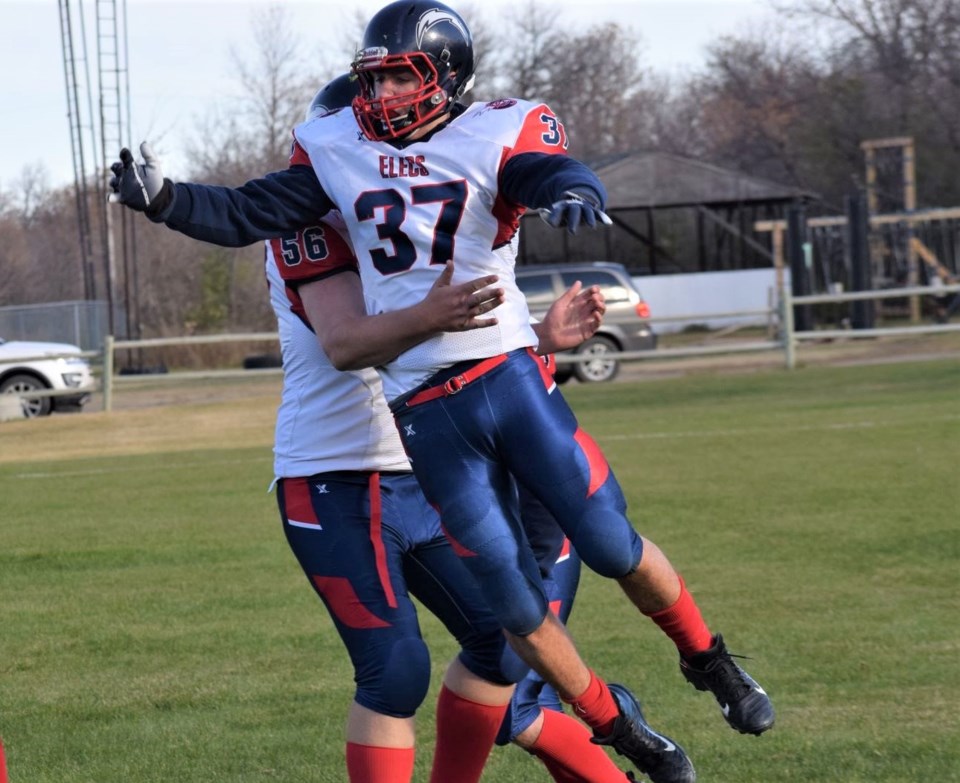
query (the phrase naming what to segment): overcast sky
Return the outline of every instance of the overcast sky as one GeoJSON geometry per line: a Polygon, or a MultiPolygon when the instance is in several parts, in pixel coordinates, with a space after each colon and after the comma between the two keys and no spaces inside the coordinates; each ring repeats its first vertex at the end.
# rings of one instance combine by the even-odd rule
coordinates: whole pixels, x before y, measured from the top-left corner
{"type": "MultiPolygon", "coordinates": [[[[185,168],[182,145],[211,102],[235,92],[238,84],[231,75],[230,49],[252,44],[252,19],[271,2],[206,0],[117,0],[118,7],[127,9],[132,142],[161,135],[160,150],[166,173],[176,178],[179,169],[185,168]]],[[[3,142],[0,146],[0,189],[11,189],[28,166],[43,165],[52,186],[74,181],[58,4],[57,0],[0,0],[0,116],[3,120],[3,142]]],[[[565,27],[590,26],[610,19],[640,34],[644,46],[643,64],[661,71],[695,70],[704,64],[704,46],[718,37],[771,21],[773,14],[766,0],[622,0],[618,2],[573,2],[569,0],[551,0],[549,6],[559,11],[558,21],[565,27]]],[[[381,0],[286,0],[293,22],[316,37],[318,51],[325,40],[335,46],[338,32],[350,28],[350,10],[355,7],[372,14],[386,3],[381,0]]],[[[89,75],[96,81],[95,14],[93,0],[71,0],[75,20],[82,5],[90,47],[89,75]]],[[[481,0],[488,20],[495,19],[494,9],[516,5],[517,0],[481,0]]],[[[84,121],[89,124],[86,97],[80,97],[84,121]]],[[[87,154],[87,171],[93,171],[92,149],[87,154]]],[[[79,30],[74,30],[76,52],[80,55],[79,30]]],[[[99,118],[96,92],[92,107],[99,118]]],[[[445,0],[456,9],[456,0],[445,0]]]]}

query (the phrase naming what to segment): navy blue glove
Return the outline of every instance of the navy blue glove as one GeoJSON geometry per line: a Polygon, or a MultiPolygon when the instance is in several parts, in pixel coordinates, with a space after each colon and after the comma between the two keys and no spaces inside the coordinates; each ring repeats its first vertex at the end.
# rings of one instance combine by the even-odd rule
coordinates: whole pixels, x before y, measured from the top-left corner
{"type": "Polygon", "coordinates": [[[556,229],[565,226],[570,234],[576,234],[577,230],[582,222],[591,228],[595,228],[598,220],[605,225],[611,225],[612,221],[596,202],[594,196],[574,191],[565,191],[563,199],[553,203],[550,207],[537,210],[543,220],[556,229]]]}
{"type": "Polygon", "coordinates": [[[173,185],[171,181],[163,177],[159,162],[148,143],[144,142],[140,147],[143,163],[136,163],[129,149],[123,148],[120,153],[120,160],[110,165],[114,175],[109,184],[112,191],[109,201],[118,202],[132,209],[152,215],[158,214],[168,205],[172,198],[173,185]]]}

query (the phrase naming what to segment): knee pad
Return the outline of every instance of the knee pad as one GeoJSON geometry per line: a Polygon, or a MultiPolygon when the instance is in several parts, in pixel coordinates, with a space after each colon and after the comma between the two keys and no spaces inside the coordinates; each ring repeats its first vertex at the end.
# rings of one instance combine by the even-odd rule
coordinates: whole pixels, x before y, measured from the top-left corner
{"type": "Polygon", "coordinates": [[[516,636],[525,636],[531,633],[541,625],[546,615],[548,607],[543,590],[525,581],[522,588],[513,594],[512,603],[501,604],[496,611],[497,616],[505,630],[516,636]]]}
{"type": "Polygon", "coordinates": [[[505,640],[500,662],[500,669],[507,683],[517,683],[519,688],[526,680],[531,673],[531,670],[527,663],[521,658],[505,640]]]}
{"type": "Polygon", "coordinates": [[[518,559],[510,552],[517,547],[511,539],[508,547],[501,547],[499,539],[493,539],[476,549],[476,556],[464,558],[465,563],[480,586],[487,603],[503,628],[515,635],[524,636],[537,629],[542,622],[548,610],[547,600],[537,564],[531,553],[522,554],[518,559]]]}
{"type": "Polygon", "coordinates": [[[530,670],[526,663],[515,653],[508,643],[501,629],[498,625],[494,633],[476,637],[464,645],[459,656],[461,663],[471,672],[482,679],[500,685],[509,685],[522,681],[530,670]]]}
{"type": "Polygon", "coordinates": [[[642,540],[633,528],[627,518],[616,508],[588,508],[577,526],[575,537],[570,540],[582,560],[591,570],[604,577],[618,579],[630,574],[638,565],[642,556],[643,545],[642,540]]]}
{"type": "Polygon", "coordinates": [[[425,698],[430,684],[430,660],[428,648],[422,639],[414,637],[399,640],[392,645],[374,681],[358,685],[355,698],[359,704],[378,713],[393,717],[404,718],[413,716],[425,698]]]}

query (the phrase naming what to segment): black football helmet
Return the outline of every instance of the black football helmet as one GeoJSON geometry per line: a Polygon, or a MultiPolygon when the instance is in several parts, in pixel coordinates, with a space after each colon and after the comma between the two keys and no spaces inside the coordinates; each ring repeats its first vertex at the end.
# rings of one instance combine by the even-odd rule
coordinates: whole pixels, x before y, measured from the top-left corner
{"type": "Polygon", "coordinates": [[[400,138],[449,111],[451,105],[471,88],[474,78],[474,60],[472,36],[464,20],[453,9],[433,0],[397,0],[379,11],[366,26],[361,48],[352,64],[352,72],[359,78],[361,93],[352,103],[358,123],[369,138],[379,140],[400,138]],[[375,76],[378,71],[411,68],[421,79],[416,90],[382,100],[376,97],[375,76]]]}
{"type": "Polygon", "coordinates": [[[318,91],[307,108],[305,115],[305,120],[309,120],[319,116],[322,116],[351,105],[354,98],[360,94],[359,80],[351,73],[345,73],[333,79],[318,91]]]}

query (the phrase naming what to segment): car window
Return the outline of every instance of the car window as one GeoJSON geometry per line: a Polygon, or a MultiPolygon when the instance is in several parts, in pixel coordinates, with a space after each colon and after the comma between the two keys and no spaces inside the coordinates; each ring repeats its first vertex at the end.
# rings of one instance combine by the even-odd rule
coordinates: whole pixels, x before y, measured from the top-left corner
{"type": "Polygon", "coordinates": [[[542,307],[546,308],[554,301],[555,297],[553,286],[553,280],[550,274],[539,274],[517,276],[517,285],[526,298],[531,308],[542,307]]]}
{"type": "Polygon", "coordinates": [[[584,287],[595,285],[599,286],[608,304],[629,301],[630,295],[628,290],[616,276],[608,272],[591,270],[583,270],[579,272],[562,272],[561,277],[565,289],[570,287],[576,280],[580,280],[584,287]]]}

